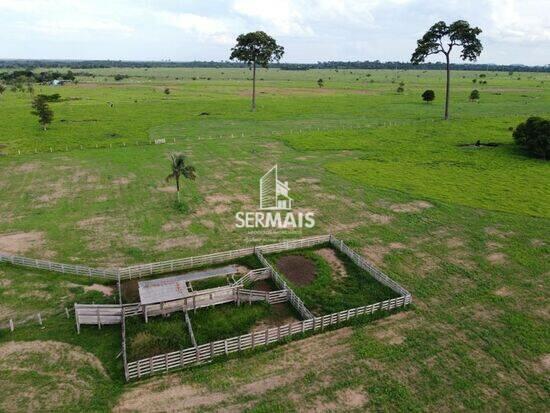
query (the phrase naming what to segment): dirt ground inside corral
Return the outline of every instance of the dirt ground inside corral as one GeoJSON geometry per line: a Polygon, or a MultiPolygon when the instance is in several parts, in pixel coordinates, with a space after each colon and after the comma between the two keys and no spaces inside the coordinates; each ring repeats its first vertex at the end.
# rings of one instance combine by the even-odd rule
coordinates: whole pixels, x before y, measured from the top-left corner
{"type": "Polygon", "coordinates": [[[312,283],[316,276],[317,269],[314,262],[304,256],[298,255],[288,255],[282,257],[277,260],[276,264],[279,269],[284,275],[284,276],[294,284],[300,286],[304,286],[312,283]]]}

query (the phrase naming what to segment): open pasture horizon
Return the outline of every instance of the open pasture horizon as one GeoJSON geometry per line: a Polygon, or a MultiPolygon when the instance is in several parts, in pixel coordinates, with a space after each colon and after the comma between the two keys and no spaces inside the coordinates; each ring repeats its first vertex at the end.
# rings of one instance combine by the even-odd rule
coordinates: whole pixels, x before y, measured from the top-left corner
{"type": "Polygon", "coordinates": [[[251,74],[247,69],[78,69],[96,76],[78,76],[79,83],[58,87],[35,85],[35,93],[59,93],[62,101],[51,103],[55,120],[45,132],[30,113],[31,95],[7,90],[0,97],[0,198],[0,251],[55,261],[102,267],[117,267],[226,250],[325,233],[336,234],[413,294],[413,308],[383,320],[359,324],[262,352],[160,377],[127,388],[121,381],[121,360],[115,360],[120,332],[113,326],[101,331],[86,327],[78,338],[72,330],[72,321],[57,313],[77,298],[111,302],[87,280],[0,265],[0,325],[10,317],[28,317],[38,310],[46,314],[44,329],[30,322],[11,333],[0,330],[0,369],[10,370],[7,380],[0,377],[0,410],[17,411],[29,401],[20,388],[45,389],[59,395],[48,407],[53,410],[168,410],[178,401],[191,410],[299,411],[305,406],[349,410],[446,411],[469,410],[543,411],[547,406],[550,334],[548,328],[550,193],[549,163],[529,156],[513,144],[511,129],[530,116],[550,117],[550,73],[452,72],[450,121],[443,121],[444,72],[432,71],[353,70],[258,71],[258,111],[250,112],[251,74]],[[282,180],[288,181],[296,210],[315,212],[316,226],[310,230],[266,232],[235,228],[237,211],[255,211],[259,208],[258,179],[276,163],[282,180]],[[182,208],[175,208],[174,183],[164,182],[169,171],[168,154],[181,151],[197,169],[196,181],[182,180],[182,208]],[[55,350],[59,340],[71,353],[60,362],[45,354],[33,374],[19,369],[27,360],[7,357],[19,348],[32,359],[41,352],[26,342],[33,340],[55,350]],[[419,97],[426,88],[435,90],[436,100],[428,105],[419,97]],[[66,393],[58,376],[80,384],[66,393]],[[479,104],[468,100],[472,88],[480,90],[479,104]],[[477,140],[498,146],[474,147],[477,140]],[[115,82],[116,73],[130,76],[115,82]],[[166,144],[148,144],[164,137],[166,144]],[[401,81],[405,92],[395,92],[401,81]]]}

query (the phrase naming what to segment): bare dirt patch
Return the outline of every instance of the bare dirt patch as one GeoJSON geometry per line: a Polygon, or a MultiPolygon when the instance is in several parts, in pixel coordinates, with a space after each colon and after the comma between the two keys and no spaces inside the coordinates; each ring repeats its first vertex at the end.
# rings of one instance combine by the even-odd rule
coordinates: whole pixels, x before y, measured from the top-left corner
{"type": "Polygon", "coordinates": [[[549,371],[550,371],[550,354],[545,354],[540,357],[539,361],[535,364],[535,371],[539,372],[540,373],[545,373],[549,371]]]}
{"type": "Polygon", "coordinates": [[[163,381],[169,386],[162,390],[158,390],[159,383],[162,379],[152,381],[124,394],[113,411],[116,412],[135,412],[137,411],[146,412],[189,411],[203,407],[216,405],[228,398],[228,394],[217,392],[211,392],[206,386],[183,384],[179,383],[175,377],[163,381]]]}
{"type": "Polygon", "coordinates": [[[507,258],[506,254],[498,252],[497,252],[489,254],[486,258],[489,262],[494,265],[502,265],[507,263],[507,258]]]}
{"type": "Polygon", "coordinates": [[[387,344],[394,345],[402,344],[405,340],[404,332],[416,326],[419,320],[413,312],[399,312],[376,322],[370,326],[366,326],[367,330],[371,330],[374,337],[387,344]]]}
{"type": "Polygon", "coordinates": [[[42,166],[42,164],[38,162],[31,162],[29,163],[24,163],[14,168],[13,170],[18,173],[24,173],[33,172],[39,170],[42,166]]]}
{"type": "Polygon", "coordinates": [[[192,222],[189,218],[185,220],[175,221],[170,221],[162,225],[161,229],[165,232],[167,232],[186,229],[192,222]]]}
{"type": "Polygon", "coordinates": [[[488,227],[484,229],[484,230],[487,235],[494,236],[498,237],[503,239],[513,235],[514,233],[511,231],[504,231],[494,227],[488,227]]]}
{"type": "Polygon", "coordinates": [[[509,297],[513,295],[513,293],[508,287],[504,286],[494,291],[494,294],[501,297],[509,297]]]}
{"type": "Polygon", "coordinates": [[[86,292],[91,291],[97,291],[102,293],[106,296],[111,296],[114,292],[114,287],[100,284],[91,284],[93,285],[83,287],[86,292]]]}
{"type": "Polygon", "coordinates": [[[19,232],[3,234],[0,234],[0,251],[15,254],[22,254],[39,247],[43,247],[45,240],[44,233],[39,231],[34,231],[30,232],[19,232]]]}
{"type": "Polygon", "coordinates": [[[107,375],[100,361],[95,356],[69,344],[52,341],[30,341],[28,342],[9,342],[0,346],[0,370],[3,376],[2,398],[0,402],[0,410],[7,411],[21,411],[21,406],[25,406],[24,411],[62,411],[74,409],[76,403],[85,404],[89,402],[93,395],[92,390],[99,375],[107,379],[107,375]],[[43,387],[47,382],[47,392],[43,387]]]}
{"type": "Polygon", "coordinates": [[[393,250],[398,250],[408,248],[403,244],[398,242],[394,242],[387,245],[381,244],[372,244],[362,249],[363,254],[376,265],[383,265],[384,260],[385,256],[393,250]]]}
{"type": "Polygon", "coordinates": [[[113,184],[122,186],[127,185],[131,182],[131,178],[127,177],[121,177],[114,179],[112,182],[113,184]]]}
{"type": "Polygon", "coordinates": [[[347,277],[348,275],[344,264],[336,254],[336,252],[331,248],[323,248],[315,251],[316,253],[324,259],[331,267],[333,271],[333,275],[339,278],[347,277]]]}
{"type": "Polygon", "coordinates": [[[279,258],[276,263],[277,266],[287,279],[296,285],[301,286],[307,285],[314,281],[317,270],[314,262],[304,256],[298,255],[288,255],[279,258]]]}
{"type": "Polygon", "coordinates": [[[338,411],[347,411],[351,409],[357,409],[363,406],[368,400],[367,395],[360,389],[344,389],[337,392],[335,400],[325,401],[327,400],[321,399],[316,401],[312,409],[310,407],[304,408],[300,411],[331,412],[338,411]]]}
{"type": "Polygon", "coordinates": [[[389,224],[393,218],[392,216],[386,215],[369,212],[364,212],[363,215],[372,222],[377,224],[384,225],[389,224]]]}
{"type": "Polygon", "coordinates": [[[194,235],[188,235],[188,236],[163,240],[159,244],[155,246],[155,250],[160,251],[165,251],[170,250],[176,248],[197,248],[201,247],[204,243],[204,238],[194,235]]]}
{"type": "Polygon", "coordinates": [[[176,186],[166,186],[164,187],[156,188],[156,190],[161,192],[168,193],[176,193],[177,191],[177,190],[176,186]]]}
{"type": "Polygon", "coordinates": [[[107,217],[101,216],[96,216],[98,217],[94,217],[82,220],[78,222],[77,223],[77,227],[81,229],[92,229],[96,227],[98,225],[106,223],[107,217]]]}
{"type": "Polygon", "coordinates": [[[448,248],[456,248],[464,246],[464,242],[461,238],[455,237],[453,237],[446,240],[446,244],[448,248]]]}
{"type": "Polygon", "coordinates": [[[420,212],[425,209],[431,208],[434,206],[426,201],[418,200],[407,203],[399,204],[393,204],[388,208],[394,212],[401,213],[415,213],[420,212]]]}

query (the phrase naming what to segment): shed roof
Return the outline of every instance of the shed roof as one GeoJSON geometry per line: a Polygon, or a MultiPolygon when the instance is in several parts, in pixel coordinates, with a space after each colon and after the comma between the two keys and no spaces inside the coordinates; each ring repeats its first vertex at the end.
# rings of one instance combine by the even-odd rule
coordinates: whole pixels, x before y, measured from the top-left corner
{"type": "Polygon", "coordinates": [[[191,272],[185,274],[157,279],[138,282],[138,286],[141,304],[144,305],[156,303],[172,301],[185,298],[190,295],[185,282],[238,273],[235,264],[223,267],[191,272]]]}

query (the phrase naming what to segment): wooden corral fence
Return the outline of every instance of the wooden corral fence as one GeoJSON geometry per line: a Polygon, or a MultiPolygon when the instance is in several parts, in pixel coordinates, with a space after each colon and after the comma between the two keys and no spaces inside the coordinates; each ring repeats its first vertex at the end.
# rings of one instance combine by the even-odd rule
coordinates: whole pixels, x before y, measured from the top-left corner
{"type": "MultiPolygon", "coordinates": [[[[381,310],[390,310],[406,306],[412,302],[412,296],[408,291],[392,280],[347,246],[339,239],[329,236],[327,240],[319,243],[329,242],[352,260],[359,266],[371,274],[377,280],[399,294],[399,297],[369,305],[358,307],[319,317],[313,316],[298,297],[294,295],[297,302],[292,304],[297,308],[300,304],[312,317],[304,317],[305,320],[288,324],[281,326],[213,342],[128,363],[125,367],[126,381],[162,372],[207,362],[215,357],[274,343],[291,336],[308,332],[322,330],[329,326],[345,322],[355,317],[371,314],[381,310]]],[[[255,252],[262,264],[271,270],[271,275],[278,285],[288,288],[287,293],[291,302],[293,291],[287,287],[284,280],[262,254],[265,250],[258,247],[255,252]]],[[[269,252],[278,252],[276,248],[269,252]]]]}
{"type": "Polygon", "coordinates": [[[369,305],[350,309],[320,317],[315,317],[305,320],[284,325],[223,340],[216,341],[185,349],[155,356],[128,363],[125,370],[126,380],[136,379],[156,373],[164,372],[210,361],[215,357],[271,344],[291,336],[305,333],[309,331],[321,331],[326,327],[347,321],[352,318],[363,315],[372,314],[381,310],[390,310],[404,306],[410,303],[411,299],[410,295],[400,297],[369,305]]]}
{"type": "Polygon", "coordinates": [[[347,256],[358,266],[366,271],[378,281],[382,284],[388,287],[398,294],[404,296],[411,295],[408,291],[385,274],[376,268],[364,258],[346,245],[343,241],[338,239],[331,235],[330,238],[330,244],[347,256]]]}
{"type": "Polygon", "coordinates": [[[7,262],[13,265],[39,269],[68,274],[117,280],[122,280],[145,277],[151,275],[167,273],[207,265],[218,264],[254,254],[256,247],[267,253],[308,247],[329,242],[331,235],[322,235],[301,239],[235,250],[216,253],[194,257],[190,257],[159,262],[136,265],[124,268],[98,269],[80,265],[66,264],[29,258],[0,252],[0,262],[7,262]]]}
{"type": "Polygon", "coordinates": [[[253,290],[243,289],[239,289],[237,292],[239,301],[244,302],[265,301],[271,304],[276,304],[285,302],[289,300],[289,295],[288,290],[267,291],[253,290]]]}
{"type": "Polygon", "coordinates": [[[78,332],[80,332],[80,324],[93,324],[101,328],[102,325],[111,324],[120,324],[122,321],[122,305],[105,305],[83,304],[74,304],[75,320],[78,332]]]}
{"type": "Polygon", "coordinates": [[[78,333],[81,324],[96,325],[100,328],[105,324],[118,324],[122,322],[122,314],[126,317],[140,315],[144,315],[146,319],[150,316],[166,315],[175,312],[184,312],[231,302],[242,303],[249,303],[257,301],[265,301],[271,304],[278,304],[289,300],[289,290],[265,291],[245,289],[239,286],[227,286],[207,290],[203,293],[197,293],[185,299],[165,303],[144,305],[137,303],[118,305],[92,304],[74,304],[75,320],[78,333]]]}
{"type": "Polygon", "coordinates": [[[241,286],[239,287],[244,287],[256,281],[270,278],[270,273],[269,268],[261,268],[259,269],[255,269],[250,271],[244,276],[239,279],[234,283],[232,285],[236,287],[241,286]]]}
{"type": "Polygon", "coordinates": [[[138,265],[128,267],[119,269],[120,278],[124,280],[139,277],[172,272],[195,267],[222,263],[246,256],[253,255],[256,249],[260,249],[266,253],[277,252],[294,249],[304,248],[329,242],[330,235],[325,235],[301,239],[241,249],[199,256],[138,265]]]}
{"type": "Polygon", "coordinates": [[[66,264],[48,261],[46,260],[33,259],[15,255],[0,252],[0,262],[7,262],[13,265],[39,269],[62,273],[82,276],[103,278],[117,280],[118,278],[118,269],[98,269],[80,265],[66,264]]]}
{"type": "Polygon", "coordinates": [[[313,314],[308,310],[301,299],[296,295],[292,289],[287,286],[287,284],[281,276],[270,263],[262,254],[263,250],[257,248],[255,252],[258,259],[265,267],[270,269],[272,278],[278,287],[288,292],[288,299],[290,302],[302,317],[302,318],[307,319],[313,318],[313,314]]]}

